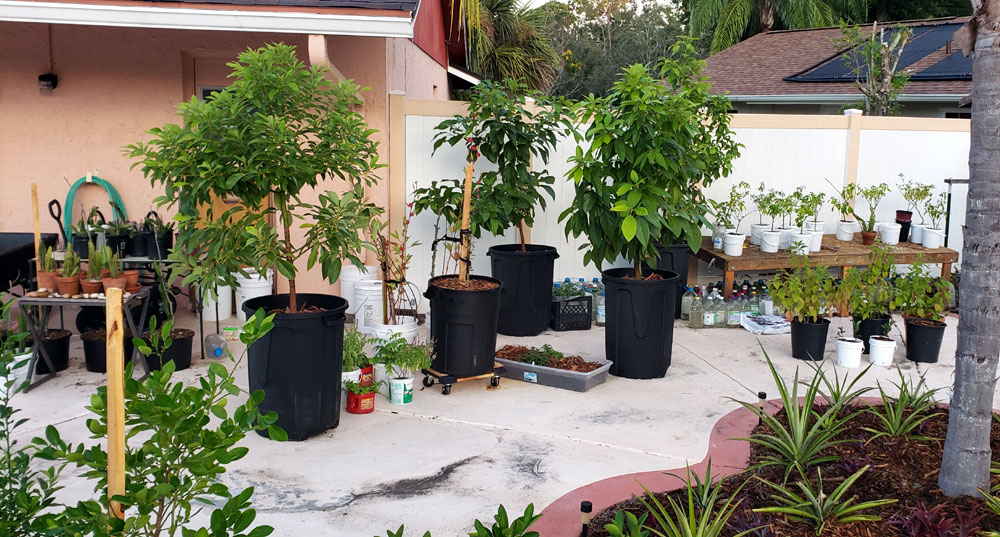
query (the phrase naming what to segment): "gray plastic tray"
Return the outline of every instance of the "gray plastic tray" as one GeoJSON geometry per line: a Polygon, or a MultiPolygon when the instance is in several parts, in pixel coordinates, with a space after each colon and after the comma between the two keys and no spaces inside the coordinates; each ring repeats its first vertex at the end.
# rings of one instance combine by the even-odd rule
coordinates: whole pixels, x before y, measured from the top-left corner
{"type": "Polygon", "coordinates": [[[496,361],[504,365],[506,369],[504,377],[548,386],[581,392],[585,392],[594,387],[605,382],[608,377],[611,361],[583,357],[586,360],[601,363],[601,367],[593,371],[586,373],[577,372],[535,365],[501,358],[497,357],[496,361]]]}

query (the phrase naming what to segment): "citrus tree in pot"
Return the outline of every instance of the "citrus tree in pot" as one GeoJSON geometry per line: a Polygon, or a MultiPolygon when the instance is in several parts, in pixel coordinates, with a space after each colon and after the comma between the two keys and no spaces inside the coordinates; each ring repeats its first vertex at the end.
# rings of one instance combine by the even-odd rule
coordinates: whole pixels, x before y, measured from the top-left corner
{"type": "Polygon", "coordinates": [[[834,280],[830,277],[827,267],[811,265],[807,255],[792,255],[792,269],[777,275],[771,284],[770,291],[776,306],[780,307],[791,322],[791,341],[793,358],[818,361],[823,360],[830,321],[825,317],[835,291],[834,280]]]}
{"type": "Polygon", "coordinates": [[[892,250],[880,241],[876,241],[872,246],[867,267],[863,270],[855,269],[849,270],[842,284],[847,290],[846,302],[853,319],[854,337],[863,341],[864,345],[863,353],[868,354],[870,350],[870,337],[875,336],[883,336],[887,334],[892,325],[891,308],[894,292],[891,282],[895,276],[895,266],[892,250]]]}
{"type": "Polygon", "coordinates": [[[583,261],[599,268],[623,256],[633,267],[603,270],[606,292],[606,356],[613,362],[611,374],[633,378],[662,378],[670,365],[677,273],[642,267],[657,255],[656,245],[685,241],[694,252],[701,248],[703,227],[710,227],[708,202],[700,189],[729,174],[739,148],[728,125],[728,102],[724,97],[712,96],[706,79],[700,74],[705,63],[697,59],[690,39],[681,39],[671,48],[672,57],[660,59],[654,72],[642,64],[627,66],[606,97],[591,97],[580,104],[580,122],[590,125],[583,138],[591,144],[572,157],[569,175],[576,183],[573,204],[560,215],[568,235],[587,237],[583,261]]]}
{"type": "Polygon", "coordinates": [[[378,155],[376,142],[357,109],[361,104],[358,87],[349,82],[330,83],[319,65],[307,68],[297,59],[293,46],[277,44],[241,53],[237,62],[231,63],[233,82],[208,101],[190,100],[177,107],[184,123],[152,129],[153,140],[127,148],[152,183],[165,187],[160,204],[178,208],[178,244],[170,258],[188,272],[187,280],[236,282],[232,274],[249,265],[262,273],[272,264],[288,281],[289,293],[253,298],[243,304],[248,316],[259,308],[274,314],[275,329],[249,346],[249,389],[263,391],[262,412],[277,411],[279,424],[291,439],[301,440],[339,425],[344,312],[348,301],[329,294],[299,293],[296,284],[297,262],[304,257],[307,270],[319,265],[325,280],[336,281],[345,259],[361,267],[360,255],[367,244],[362,235],[382,211],[367,199],[364,188],[373,184],[378,155]],[[307,193],[329,179],[340,179],[340,192],[319,192],[316,204],[306,200],[307,193]],[[222,215],[203,214],[217,196],[239,201],[222,215]],[[293,242],[293,227],[300,227],[305,237],[293,242]],[[200,264],[212,260],[211,274],[200,264]]]}
{"type": "Polygon", "coordinates": [[[946,325],[942,320],[948,308],[950,296],[950,287],[945,279],[932,276],[923,262],[918,261],[910,264],[910,272],[895,279],[895,295],[891,307],[900,309],[905,321],[906,357],[914,362],[933,363],[937,362],[946,325]]]}
{"type": "Polygon", "coordinates": [[[495,185],[496,212],[487,224],[489,232],[498,235],[513,227],[518,230],[519,244],[491,246],[487,254],[492,260],[492,276],[503,283],[498,333],[516,336],[535,336],[548,326],[550,310],[554,260],[559,256],[554,247],[527,243],[527,229],[533,224],[536,208],[546,208],[546,194],[552,199],[554,178],[544,167],[561,134],[568,133],[571,126],[564,100],[543,95],[516,80],[506,79],[499,82],[484,81],[475,87],[468,98],[468,114],[457,115],[441,123],[434,143],[435,149],[446,143],[453,146],[463,143],[471,136],[483,158],[497,165],[496,171],[483,171],[480,178],[495,185]]]}

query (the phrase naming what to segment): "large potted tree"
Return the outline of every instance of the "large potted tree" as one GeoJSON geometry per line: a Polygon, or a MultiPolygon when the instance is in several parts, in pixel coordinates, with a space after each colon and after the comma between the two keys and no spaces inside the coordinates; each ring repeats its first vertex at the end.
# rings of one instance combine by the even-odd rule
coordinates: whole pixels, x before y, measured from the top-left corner
{"type": "Polygon", "coordinates": [[[242,267],[255,267],[261,274],[271,265],[288,280],[288,293],[254,298],[243,304],[248,316],[259,308],[274,314],[274,329],[250,345],[248,365],[250,390],[264,390],[261,412],[277,411],[279,424],[291,439],[301,440],[339,425],[345,299],[328,294],[297,292],[296,277],[303,257],[306,270],[318,265],[325,280],[335,282],[345,261],[362,266],[363,234],[382,211],[366,198],[365,188],[374,184],[378,158],[377,145],[360,112],[359,88],[350,82],[330,83],[319,66],[306,68],[290,45],[275,44],[242,53],[231,66],[233,83],[204,102],[194,98],[177,107],[183,122],[151,130],[153,140],[128,147],[151,182],[164,188],[161,206],[176,206],[179,238],[170,258],[187,273],[186,282],[235,284],[234,274],[244,274],[242,267]],[[220,197],[238,201],[222,214],[212,213],[212,201],[220,197]],[[339,191],[313,191],[321,182],[337,178],[339,191]]]}
{"type": "Polygon", "coordinates": [[[500,82],[483,81],[470,92],[467,114],[457,115],[439,124],[434,146],[463,144],[471,136],[482,158],[496,165],[496,170],[482,171],[480,179],[496,185],[492,218],[488,219],[488,231],[498,236],[510,228],[517,228],[519,243],[491,247],[487,253],[492,263],[492,276],[503,283],[498,333],[515,336],[535,336],[546,328],[549,321],[554,260],[559,256],[554,247],[527,243],[527,229],[533,225],[535,209],[546,207],[546,195],[554,198],[554,177],[544,168],[550,154],[554,150],[560,134],[568,131],[570,124],[563,101],[531,90],[522,82],[506,79],[500,82]]]}
{"type": "Polygon", "coordinates": [[[729,174],[739,148],[729,127],[728,101],[724,97],[711,95],[708,81],[700,74],[705,62],[698,60],[690,39],[680,39],[671,49],[671,58],[660,58],[654,71],[641,64],[627,66],[606,97],[591,97],[580,104],[580,122],[590,125],[583,137],[590,144],[571,158],[570,177],[576,182],[573,204],[560,215],[568,235],[587,237],[583,262],[593,264],[599,269],[623,256],[633,267],[603,270],[606,291],[606,357],[613,362],[611,374],[632,378],[662,378],[670,365],[677,273],[642,267],[657,255],[656,244],[687,243],[693,252],[701,248],[703,227],[710,227],[708,203],[702,191],[718,178],[729,174]]]}

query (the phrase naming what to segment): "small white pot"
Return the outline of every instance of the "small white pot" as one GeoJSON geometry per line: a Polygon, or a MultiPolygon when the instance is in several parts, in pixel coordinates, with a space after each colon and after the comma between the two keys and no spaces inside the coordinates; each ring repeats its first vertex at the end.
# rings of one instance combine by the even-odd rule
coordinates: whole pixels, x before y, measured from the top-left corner
{"type": "Polygon", "coordinates": [[[836,339],[837,351],[837,365],[842,367],[853,368],[859,367],[861,362],[861,358],[864,348],[864,344],[862,340],[854,338],[844,337],[836,339]]]}
{"type": "Polygon", "coordinates": [[[741,256],[746,236],[742,234],[734,233],[727,233],[724,237],[724,253],[728,256],[741,256]]]}
{"type": "Polygon", "coordinates": [[[892,365],[896,346],[896,341],[884,336],[873,336],[869,338],[869,345],[870,351],[869,356],[869,360],[871,364],[879,366],[888,367],[892,365]]]}
{"type": "MultiPolygon", "coordinates": [[[[418,333],[418,321],[415,317],[407,316],[399,316],[400,323],[394,324],[384,324],[377,322],[371,322],[372,336],[380,340],[388,340],[396,333],[401,334],[407,342],[411,344],[415,343],[418,333]]],[[[375,344],[376,350],[380,345],[376,342],[375,344]]]]}
{"type": "Polygon", "coordinates": [[[811,239],[809,247],[810,252],[821,252],[822,243],[824,232],[820,230],[815,230],[810,232],[811,234],[811,239]]]}
{"type": "Polygon", "coordinates": [[[346,386],[346,381],[360,382],[362,372],[361,372],[360,368],[352,371],[342,372],[342,380],[341,409],[346,408],[346,399],[347,395],[346,386]]]}
{"type": "Polygon", "coordinates": [[[781,233],[780,231],[763,231],[761,235],[761,251],[765,253],[777,253],[780,245],[781,233]]]}
{"type": "Polygon", "coordinates": [[[780,239],[779,250],[786,250],[790,248],[791,242],[791,238],[792,234],[796,231],[794,228],[783,228],[779,229],[780,234],[781,232],[780,239]]]}
{"type": "Polygon", "coordinates": [[[922,244],[923,240],[924,231],[927,227],[926,224],[911,224],[909,235],[909,242],[916,244],[922,244]]]}
{"type": "Polygon", "coordinates": [[[389,379],[389,399],[390,403],[398,405],[406,405],[412,403],[414,378],[412,376],[407,378],[395,378],[389,379]]]}
{"type": "Polygon", "coordinates": [[[825,221],[820,220],[820,221],[807,220],[805,223],[805,229],[808,231],[817,231],[825,233],[826,225],[825,221]]]}
{"type": "Polygon", "coordinates": [[[760,224],[751,224],[751,228],[750,241],[752,245],[761,245],[761,236],[762,232],[768,229],[770,225],[760,224]]]}
{"type": "Polygon", "coordinates": [[[943,246],[944,238],[944,231],[940,229],[927,228],[923,232],[923,246],[929,249],[941,248],[943,246]]]}
{"type": "Polygon", "coordinates": [[[857,228],[857,223],[854,221],[846,221],[842,220],[838,222],[836,236],[837,240],[844,241],[854,241],[854,234],[857,228]]]}
{"type": "Polygon", "coordinates": [[[885,223],[881,225],[879,233],[883,243],[887,245],[897,245],[899,242],[899,238],[901,229],[901,225],[897,223],[885,223]]]}
{"type": "Polygon", "coordinates": [[[6,383],[10,380],[14,381],[10,388],[11,393],[17,393],[22,385],[28,377],[30,360],[32,351],[29,348],[25,354],[17,354],[12,357],[11,365],[24,361],[22,365],[9,371],[9,376],[5,378],[0,377],[0,395],[5,395],[7,392],[6,383]]]}
{"type": "Polygon", "coordinates": [[[800,233],[796,232],[791,234],[790,239],[790,249],[794,254],[801,255],[808,255],[810,246],[812,241],[812,233],[800,233]]]}

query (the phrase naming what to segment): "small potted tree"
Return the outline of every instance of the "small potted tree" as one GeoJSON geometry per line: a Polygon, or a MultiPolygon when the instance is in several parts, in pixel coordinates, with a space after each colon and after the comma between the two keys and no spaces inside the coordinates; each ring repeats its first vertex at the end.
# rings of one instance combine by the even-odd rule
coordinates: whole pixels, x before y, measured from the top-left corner
{"type": "Polygon", "coordinates": [[[923,246],[930,249],[940,248],[944,246],[945,231],[943,227],[944,220],[947,213],[947,197],[946,193],[942,192],[935,197],[929,197],[925,205],[925,211],[931,222],[930,227],[923,230],[923,246]]]}
{"type": "Polygon", "coordinates": [[[922,242],[923,231],[925,224],[922,214],[920,224],[912,223],[912,217],[915,212],[920,213],[920,208],[931,195],[931,185],[921,183],[907,179],[904,175],[899,174],[899,190],[907,206],[906,210],[896,210],[896,222],[901,225],[900,236],[900,241],[909,241],[918,244],[922,242]]]}
{"type": "Polygon", "coordinates": [[[414,377],[413,372],[430,366],[433,346],[429,344],[416,345],[409,342],[400,334],[396,333],[391,335],[388,340],[381,340],[377,342],[374,360],[384,366],[387,374],[389,387],[389,399],[392,404],[403,405],[412,403],[414,377]]]}
{"type": "Polygon", "coordinates": [[[776,209],[781,217],[781,226],[778,230],[780,233],[780,239],[779,250],[789,250],[792,245],[792,235],[796,232],[795,223],[795,216],[799,203],[798,199],[801,192],[801,188],[790,194],[779,193],[776,197],[775,202],[777,205],[776,209]]]}
{"type": "Polygon", "coordinates": [[[57,276],[55,277],[56,287],[60,295],[67,297],[73,297],[79,294],[80,290],[80,259],[74,251],[68,250],[66,254],[57,276]]]}
{"type": "MultiPolygon", "coordinates": [[[[342,384],[348,381],[358,382],[362,382],[362,366],[372,367],[366,354],[364,348],[368,341],[367,336],[353,327],[345,330],[343,344],[343,358],[341,378],[342,378],[342,384]]],[[[372,378],[370,376],[367,383],[371,382],[372,378]]]]}
{"type": "Polygon", "coordinates": [[[655,378],[664,376],[670,364],[678,273],[642,267],[657,255],[657,245],[685,241],[693,252],[701,248],[703,228],[710,227],[710,209],[701,189],[729,174],[740,147],[729,127],[729,103],[724,97],[712,95],[691,41],[683,37],[671,47],[671,58],[660,58],[654,71],[641,64],[627,66],[606,97],[590,98],[581,104],[579,122],[591,125],[583,137],[590,144],[569,159],[573,166],[567,174],[576,182],[573,203],[560,216],[568,235],[587,237],[583,259],[599,269],[623,256],[633,267],[608,269],[602,272],[606,290],[606,358],[612,361],[611,374],[632,378],[655,378]]]}
{"type": "Polygon", "coordinates": [[[854,235],[858,228],[858,224],[853,215],[853,201],[857,194],[857,184],[851,183],[838,192],[838,196],[831,196],[830,202],[837,212],[841,214],[841,219],[837,222],[836,235],[836,240],[849,242],[854,240],[854,235]]]}
{"type": "Polygon", "coordinates": [[[809,252],[819,252],[822,247],[822,240],[825,233],[825,221],[819,220],[819,215],[826,200],[826,195],[822,193],[803,193],[799,199],[799,212],[805,216],[805,220],[800,225],[802,234],[810,233],[809,252]]]}
{"type": "Polygon", "coordinates": [[[363,267],[360,257],[366,244],[362,234],[383,211],[368,200],[365,189],[375,184],[374,170],[379,167],[377,145],[359,110],[359,88],[351,82],[330,83],[320,66],[305,67],[290,45],[275,44],[242,53],[231,66],[233,82],[209,100],[192,99],[177,106],[183,122],[153,129],[151,141],[130,146],[127,150],[153,184],[164,188],[161,206],[176,207],[181,251],[173,251],[170,258],[188,275],[184,278],[212,289],[219,281],[231,286],[246,265],[264,274],[269,265],[287,279],[288,293],[247,299],[243,307],[248,316],[260,308],[274,314],[274,329],[251,345],[247,353],[250,391],[264,390],[261,412],[277,411],[278,423],[293,440],[303,440],[339,424],[343,329],[347,300],[329,294],[300,293],[295,282],[299,270],[318,267],[325,280],[335,282],[345,261],[363,267]],[[231,208],[218,215],[212,209],[213,200],[220,197],[238,200],[231,208]],[[323,180],[340,179],[337,191],[316,191],[323,180]]]}
{"type": "MultiPolygon", "coordinates": [[[[885,183],[864,187],[859,186],[854,182],[842,188],[839,202],[834,204],[845,215],[851,214],[859,222],[861,229],[862,241],[863,245],[872,245],[877,234],[875,227],[877,206],[889,191],[889,186],[885,183]],[[864,200],[868,209],[868,215],[867,219],[860,217],[854,205],[854,200],[859,197],[864,200]]],[[[840,230],[838,227],[838,239],[845,240],[841,238],[840,230]]]]}
{"type": "Polygon", "coordinates": [[[733,256],[741,256],[746,235],[739,233],[738,229],[741,222],[746,215],[746,199],[749,194],[750,186],[745,180],[733,185],[728,199],[721,202],[710,200],[711,205],[716,216],[716,223],[713,234],[713,247],[723,250],[726,255],[733,256]]]}
{"type": "Polygon", "coordinates": [[[910,265],[909,274],[899,276],[895,281],[895,293],[892,307],[900,309],[905,321],[905,333],[906,357],[914,362],[931,363],[937,362],[946,325],[942,320],[948,308],[950,297],[950,287],[945,279],[932,276],[924,263],[917,261],[910,265]]]}
{"type": "Polygon", "coordinates": [[[375,225],[371,231],[375,244],[374,249],[383,277],[381,284],[382,298],[381,296],[382,311],[378,313],[378,319],[372,323],[373,337],[387,339],[393,334],[400,333],[412,344],[418,335],[418,320],[416,314],[419,296],[416,289],[407,279],[407,272],[412,258],[411,249],[420,244],[410,239],[409,232],[410,221],[415,213],[412,202],[407,207],[401,230],[387,234],[382,224],[375,225]]]}
{"type": "Polygon", "coordinates": [[[39,289],[44,289],[50,291],[56,291],[56,277],[59,273],[59,266],[54,257],[54,251],[52,247],[42,246],[42,270],[37,273],[37,285],[39,289]]]}
{"type": "Polygon", "coordinates": [[[810,203],[812,197],[804,192],[804,187],[800,187],[789,197],[792,199],[793,207],[792,211],[793,219],[796,228],[790,237],[790,248],[793,254],[802,255],[808,255],[810,250],[813,236],[812,233],[805,230],[805,224],[809,217],[812,216],[810,203]]]}
{"type": "Polygon", "coordinates": [[[895,276],[895,265],[891,249],[877,240],[872,246],[869,256],[869,265],[864,269],[853,269],[848,272],[843,284],[851,292],[847,293],[846,301],[853,320],[853,336],[863,341],[863,354],[870,353],[870,337],[887,335],[892,325],[891,308],[894,292],[891,282],[895,276]]]}
{"type": "Polygon", "coordinates": [[[791,321],[791,340],[793,357],[800,359],[818,361],[823,360],[830,321],[826,317],[834,292],[834,283],[829,274],[827,267],[811,265],[808,256],[792,255],[793,268],[786,272],[780,273],[772,282],[769,290],[777,307],[784,311],[785,317],[791,321]]]}
{"type": "MultiPolygon", "coordinates": [[[[767,216],[767,207],[770,203],[774,193],[774,190],[765,190],[761,183],[755,193],[750,196],[755,206],[758,213],[758,222],[751,224],[751,228],[750,241],[752,245],[760,246],[762,242],[761,238],[764,231],[768,229],[769,225],[764,223],[764,217],[767,216]]],[[[773,231],[773,219],[770,227],[773,231]]]]}
{"type": "Polygon", "coordinates": [[[758,201],[758,210],[764,215],[768,216],[770,220],[770,228],[761,232],[761,251],[765,253],[776,253],[780,250],[782,232],[775,227],[778,219],[782,212],[783,200],[782,193],[774,190],[769,190],[767,196],[758,201]]]}

